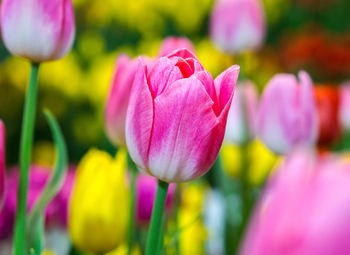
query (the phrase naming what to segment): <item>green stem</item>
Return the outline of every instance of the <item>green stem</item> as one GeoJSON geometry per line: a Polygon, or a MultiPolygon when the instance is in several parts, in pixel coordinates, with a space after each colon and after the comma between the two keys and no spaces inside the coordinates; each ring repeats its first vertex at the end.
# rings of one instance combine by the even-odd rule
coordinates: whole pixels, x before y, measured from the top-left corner
{"type": "Polygon", "coordinates": [[[132,250],[135,238],[135,231],[136,233],[135,224],[135,211],[136,191],[136,184],[137,170],[136,166],[128,154],[128,168],[130,172],[131,176],[131,187],[130,185],[131,192],[129,216],[128,231],[128,250],[127,254],[130,255],[132,254],[132,250]]]}
{"type": "Polygon", "coordinates": [[[42,252],[43,245],[44,233],[44,217],[42,214],[39,220],[40,221],[37,227],[37,231],[35,239],[35,244],[34,251],[35,249],[35,254],[40,255],[42,252]]]}
{"type": "Polygon", "coordinates": [[[162,223],[162,217],[165,205],[168,190],[169,184],[160,180],[158,180],[158,185],[157,192],[154,205],[153,208],[152,215],[149,232],[148,235],[146,249],[146,255],[152,255],[156,253],[159,242],[160,235],[159,237],[160,230],[162,223]]]}
{"type": "Polygon", "coordinates": [[[28,179],[31,155],[31,151],[33,140],[34,127],[37,96],[37,82],[38,78],[39,64],[32,63],[31,67],[31,71],[29,83],[25,101],[23,117],[22,130],[20,148],[20,173],[18,190],[17,197],[17,206],[15,226],[14,243],[14,255],[20,255],[27,254],[25,238],[26,228],[26,211],[27,199],[28,179]]]}

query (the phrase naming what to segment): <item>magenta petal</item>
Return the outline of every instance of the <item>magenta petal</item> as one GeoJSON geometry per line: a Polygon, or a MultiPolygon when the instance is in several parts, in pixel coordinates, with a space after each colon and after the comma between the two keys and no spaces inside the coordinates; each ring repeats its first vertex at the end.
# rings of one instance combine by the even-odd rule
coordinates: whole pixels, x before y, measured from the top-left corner
{"type": "Polygon", "coordinates": [[[5,189],[5,128],[3,123],[0,119],[0,210],[1,212],[2,203],[4,195],[5,189]]]}
{"type": "Polygon", "coordinates": [[[168,58],[179,57],[184,59],[191,58],[198,60],[198,59],[192,52],[187,49],[183,48],[184,49],[180,49],[175,51],[167,56],[168,58]]]}
{"type": "Polygon", "coordinates": [[[212,107],[213,103],[201,82],[194,77],[183,79],[176,82],[166,91],[154,100],[154,125],[152,133],[149,155],[149,167],[152,175],[164,181],[179,182],[191,180],[200,176],[207,172],[214,161],[217,155],[219,144],[221,145],[223,134],[215,132],[218,125],[220,124],[215,115],[212,107]]]}
{"type": "Polygon", "coordinates": [[[230,100],[232,100],[234,90],[238,77],[240,69],[239,65],[234,65],[229,68],[222,73],[216,78],[214,82],[218,101],[218,105],[221,113],[224,109],[227,113],[230,107],[230,100]]]}
{"type": "Polygon", "coordinates": [[[131,157],[141,170],[146,171],[148,153],[154,116],[153,101],[147,80],[147,67],[140,57],[140,62],[136,72],[132,90],[129,101],[126,119],[126,143],[131,157]]]}

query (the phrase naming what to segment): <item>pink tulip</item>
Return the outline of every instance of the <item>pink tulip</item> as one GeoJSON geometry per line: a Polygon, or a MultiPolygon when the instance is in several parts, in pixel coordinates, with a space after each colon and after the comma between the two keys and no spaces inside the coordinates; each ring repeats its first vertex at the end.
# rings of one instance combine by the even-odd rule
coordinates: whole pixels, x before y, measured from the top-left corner
{"type": "MultiPolygon", "coordinates": [[[[137,220],[139,224],[147,224],[150,222],[157,188],[157,180],[153,177],[144,174],[140,174],[137,176],[136,189],[136,212],[137,220]]],[[[169,189],[166,200],[165,211],[169,213],[171,211],[175,193],[175,184],[170,184],[169,189]]]]}
{"type": "Polygon", "coordinates": [[[0,211],[1,211],[3,199],[5,191],[5,128],[3,123],[0,119],[0,211]]]}
{"type": "MultiPolygon", "coordinates": [[[[75,171],[71,168],[67,173],[60,191],[59,192],[46,208],[45,215],[46,224],[51,225],[58,225],[64,227],[66,227],[68,219],[68,209],[69,201],[75,177],[75,171]]],[[[11,168],[6,179],[6,192],[3,210],[0,213],[0,239],[5,239],[12,233],[14,224],[17,200],[17,190],[19,173],[17,166],[12,169],[11,168]]],[[[51,171],[49,168],[45,167],[32,165],[30,171],[29,179],[28,200],[27,211],[31,210],[42,191],[49,178],[51,171]]]]}
{"type": "Polygon", "coordinates": [[[130,94],[136,71],[138,63],[137,60],[130,59],[127,55],[120,55],[117,60],[116,66],[112,81],[111,88],[106,105],[105,110],[105,122],[106,132],[111,142],[116,146],[126,146],[125,137],[125,125],[126,113],[129,101],[130,94]]]}
{"type": "Polygon", "coordinates": [[[128,108],[126,120],[126,141],[130,155],[141,171],[145,172],[167,182],[184,182],[198,178],[207,172],[215,161],[222,143],[226,126],[227,117],[239,71],[238,65],[231,67],[217,77],[214,82],[211,76],[203,67],[197,58],[189,50],[183,49],[158,59],[152,68],[147,68],[141,57],[135,78],[128,108]]]}
{"type": "Polygon", "coordinates": [[[259,48],[263,42],[265,34],[265,16],[263,7],[260,0],[216,0],[211,17],[210,26],[210,37],[217,46],[224,51],[231,53],[238,53],[243,50],[253,50],[259,48]]]}
{"type": "Polygon", "coordinates": [[[268,83],[263,93],[260,104],[258,124],[258,134],[267,147],[276,153],[281,154],[285,154],[293,148],[297,146],[313,146],[317,139],[318,128],[316,102],[314,97],[312,80],[306,72],[302,71],[298,73],[300,81],[299,83],[294,76],[290,74],[277,74],[268,83]]]}
{"type": "Polygon", "coordinates": [[[12,54],[27,58],[34,62],[38,62],[54,60],[61,58],[69,52],[73,43],[75,32],[74,12],[71,0],[3,0],[1,6],[1,19],[2,37],[7,48],[12,54]]]}
{"type": "Polygon", "coordinates": [[[339,115],[340,123],[343,130],[350,131],[350,81],[345,83],[341,86],[340,93],[340,98],[339,115]]]}
{"type": "Polygon", "coordinates": [[[250,141],[254,138],[256,131],[257,118],[258,106],[258,93],[254,84],[250,82],[246,82],[246,83],[238,85],[234,96],[228,116],[227,124],[226,128],[225,139],[234,144],[242,145],[250,141]]]}
{"type": "Polygon", "coordinates": [[[287,254],[310,255],[344,255],[349,254],[350,246],[349,238],[350,234],[350,164],[332,159],[316,160],[307,152],[303,151],[294,154],[288,158],[268,185],[256,210],[247,233],[241,252],[242,255],[274,255],[287,254]]]}
{"type": "Polygon", "coordinates": [[[170,36],[172,37],[168,37],[165,39],[160,47],[159,56],[165,56],[177,50],[182,49],[187,49],[192,52],[194,53],[195,52],[193,44],[191,42],[188,38],[184,37],[174,37],[170,36]]]}

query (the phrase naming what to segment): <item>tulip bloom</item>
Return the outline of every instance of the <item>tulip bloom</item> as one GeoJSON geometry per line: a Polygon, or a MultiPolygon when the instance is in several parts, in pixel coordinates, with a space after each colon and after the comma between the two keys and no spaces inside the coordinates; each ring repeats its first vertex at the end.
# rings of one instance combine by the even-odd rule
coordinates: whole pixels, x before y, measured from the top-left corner
{"type": "Polygon", "coordinates": [[[340,93],[340,98],[339,117],[340,123],[343,129],[343,130],[350,131],[350,81],[345,83],[341,86],[340,93]]]}
{"type": "Polygon", "coordinates": [[[84,157],[78,165],[76,181],[71,201],[69,220],[69,230],[72,241],[80,250],[95,253],[106,253],[118,247],[123,241],[125,235],[128,212],[129,194],[127,189],[125,180],[126,166],[126,151],[118,151],[116,159],[113,159],[108,153],[92,149],[84,157]]]}
{"type": "Polygon", "coordinates": [[[69,52],[72,46],[75,34],[74,13],[72,2],[71,0],[3,0],[1,4],[1,19],[2,37],[7,48],[12,54],[27,58],[34,62],[38,62],[54,60],[61,58],[69,52]]]}
{"type": "Polygon", "coordinates": [[[261,46],[263,42],[265,34],[265,16],[263,7],[260,0],[216,0],[211,17],[210,24],[210,36],[214,43],[221,49],[226,52],[233,53],[239,52],[243,50],[253,50],[261,46]]]}
{"type": "MultiPolygon", "coordinates": [[[[150,222],[153,208],[154,201],[155,199],[157,186],[157,182],[155,178],[145,174],[141,174],[137,176],[136,187],[136,213],[137,219],[140,224],[147,224],[150,222]]],[[[165,211],[169,212],[171,211],[175,193],[175,184],[171,184],[168,192],[165,207],[165,211]]]]}
{"type": "Polygon", "coordinates": [[[350,164],[331,159],[315,160],[309,153],[299,152],[287,159],[274,177],[269,183],[255,212],[249,228],[240,255],[274,255],[287,254],[310,255],[316,254],[329,255],[344,255],[349,254],[350,246],[348,239],[350,235],[350,164]]]}
{"type": "Polygon", "coordinates": [[[129,103],[126,121],[126,140],[129,153],[140,170],[156,177],[164,182],[184,182],[198,178],[207,172],[215,161],[222,143],[225,131],[227,117],[239,71],[239,66],[234,66],[228,69],[220,75],[214,81],[211,76],[203,67],[195,56],[187,50],[183,49],[175,52],[170,55],[158,59],[152,68],[148,68],[141,59],[137,70],[129,103]]]}
{"type": "Polygon", "coordinates": [[[277,74],[268,83],[263,93],[260,104],[258,124],[258,133],[261,139],[269,149],[278,154],[285,154],[294,147],[299,145],[308,146],[313,146],[316,142],[318,130],[317,113],[312,81],[306,72],[302,71],[298,73],[300,81],[299,83],[294,76],[290,74],[277,74]]]}
{"type": "Polygon", "coordinates": [[[237,145],[242,145],[247,143],[253,139],[255,135],[256,131],[257,118],[258,106],[258,93],[254,84],[247,82],[244,84],[239,84],[237,87],[231,106],[228,116],[227,124],[226,128],[225,139],[230,142],[237,145]]]}
{"type": "MultiPolygon", "coordinates": [[[[68,214],[68,204],[75,176],[75,171],[69,170],[66,174],[63,185],[58,193],[46,208],[45,215],[45,221],[47,225],[54,226],[60,226],[64,228],[67,226],[68,214]]],[[[9,170],[9,173],[6,178],[6,192],[3,209],[0,213],[0,239],[8,238],[12,234],[17,204],[17,191],[19,175],[18,167],[9,170]]],[[[49,179],[52,172],[49,168],[35,165],[32,165],[30,169],[29,176],[28,202],[27,207],[28,212],[31,210],[46,184],[49,179]]]]}
{"type": "Polygon", "coordinates": [[[3,123],[0,119],[0,211],[1,211],[3,199],[5,191],[5,128],[3,123]]]}
{"type": "Polygon", "coordinates": [[[177,50],[182,49],[187,49],[192,52],[195,52],[194,47],[190,40],[188,38],[184,37],[174,37],[170,36],[172,37],[168,37],[165,39],[160,47],[159,56],[165,56],[177,50]]]}
{"type": "Polygon", "coordinates": [[[129,101],[130,94],[136,71],[138,63],[137,60],[130,59],[127,55],[120,55],[117,60],[116,67],[113,77],[112,81],[111,88],[105,108],[105,122],[106,132],[111,142],[116,146],[126,146],[125,137],[125,125],[126,113],[129,101]]]}

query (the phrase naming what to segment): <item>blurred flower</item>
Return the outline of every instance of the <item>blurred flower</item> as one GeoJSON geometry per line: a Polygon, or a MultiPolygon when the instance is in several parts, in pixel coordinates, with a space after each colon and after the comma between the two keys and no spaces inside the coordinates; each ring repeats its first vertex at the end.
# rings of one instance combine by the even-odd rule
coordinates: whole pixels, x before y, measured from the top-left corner
{"type": "MultiPolygon", "coordinates": [[[[157,186],[157,180],[153,177],[142,173],[137,176],[136,187],[136,214],[138,223],[143,224],[147,224],[150,222],[152,214],[153,206],[156,194],[157,186]]],[[[175,192],[175,188],[176,188],[175,184],[170,184],[168,192],[165,207],[165,211],[169,213],[171,211],[174,199],[175,192]]]]}
{"type": "Polygon", "coordinates": [[[125,135],[125,125],[126,113],[129,101],[130,94],[136,71],[138,63],[136,59],[131,59],[126,55],[120,55],[117,60],[116,66],[111,85],[110,91],[105,108],[105,126],[106,132],[111,142],[116,146],[126,146],[125,135]]]}
{"type": "Polygon", "coordinates": [[[49,2],[41,0],[4,0],[1,4],[1,19],[2,37],[7,48],[13,54],[27,58],[34,62],[39,62],[59,59],[68,53],[72,46],[75,34],[74,10],[71,0],[50,0],[49,2]]]}
{"type": "MultiPolygon", "coordinates": [[[[75,172],[72,170],[68,170],[62,188],[52,201],[48,205],[45,212],[45,218],[46,226],[59,226],[65,228],[67,223],[68,213],[68,204],[74,180],[75,176],[75,172]]],[[[0,240],[10,236],[13,230],[17,200],[17,190],[19,174],[18,166],[9,170],[9,173],[6,178],[6,192],[3,210],[0,213],[0,240]]],[[[51,173],[51,168],[33,165],[30,167],[29,178],[28,201],[27,210],[31,210],[50,177],[51,173]]]]}
{"type": "Polygon", "coordinates": [[[175,37],[172,36],[165,38],[160,47],[159,54],[159,56],[165,56],[173,52],[173,51],[185,48],[194,53],[195,51],[194,47],[190,40],[188,38],[184,37],[175,37]]]}
{"type": "Polygon", "coordinates": [[[97,253],[107,252],[112,250],[122,243],[125,235],[128,212],[129,194],[127,189],[125,180],[126,166],[126,151],[118,151],[115,160],[108,153],[94,149],[91,149],[83,158],[78,166],[76,181],[71,201],[69,219],[69,228],[72,241],[76,247],[82,250],[97,253]]]}
{"type": "Polygon", "coordinates": [[[4,197],[5,193],[5,128],[3,123],[1,119],[0,120],[0,210],[1,212],[4,197]]]}
{"type": "Polygon", "coordinates": [[[348,240],[350,233],[350,222],[348,216],[350,212],[350,164],[330,158],[316,160],[310,152],[301,151],[294,154],[284,162],[275,176],[269,183],[255,212],[249,228],[240,254],[255,255],[266,255],[289,254],[307,255],[316,254],[331,255],[335,254],[340,255],[348,254],[350,247],[348,240]]]}
{"type": "Polygon", "coordinates": [[[189,185],[183,190],[181,206],[179,210],[179,229],[181,229],[179,236],[179,240],[180,254],[189,255],[196,254],[200,255],[205,253],[205,244],[208,235],[203,222],[201,215],[204,208],[205,186],[196,184],[189,185]]]}
{"type": "Polygon", "coordinates": [[[152,69],[147,68],[141,59],[136,75],[127,113],[126,124],[126,139],[129,152],[139,169],[167,182],[184,182],[198,178],[207,172],[214,162],[217,156],[223,140],[228,112],[233,96],[233,92],[239,72],[239,66],[234,66],[228,69],[214,80],[209,73],[205,71],[198,59],[187,50],[180,50],[170,55],[158,59],[152,69]]]}
{"type": "Polygon", "coordinates": [[[343,130],[346,131],[350,131],[350,81],[349,81],[342,84],[340,89],[340,93],[339,112],[339,118],[340,124],[343,130]]]}
{"type": "Polygon", "coordinates": [[[238,84],[228,115],[227,123],[226,128],[225,139],[229,141],[234,144],[241,145],[246,144],[254,138],[256,131],[257,118],[258,106],[258,93],[254,84],[250,82],[247,82],[243,84],[238,84]]]}
{"type": "MultiPolygon", "coordinates": [[[[278,156],[273,153],[265,147],[263,143],[257,139],[256,139],[248,145],[247,156],[249,160],[248,171],[248,181],[253,185],[261,185],[268,176],[271,171],[278,161],[278,156]]],[[[243,151],[241,147],[233,145],[228,143],[224,143],[221,149],[221,156],[224,169],[228,175],[235,178],[239,177],[242,165],[242,155],[243,151]]]]}
{"type": "Polygon", "coordinates": [[[299,74],[299,82],[292,74],[277,74],[268,83],[263,93],[260,104],[258,126],[258,133],[260,138],[269,149],[279,154],[286,154],[292,149],[297,146],[312,146],[316,143],[318,129],[317,120],[316,102],[314,96],[312,80],[306,72],[302,71],[299,74]]]}
{"type": "Polygon", "coordinates": [[[315,94],[317,106],[318,118],[319,119],[318,124],[319,128],[318,143],[320,145],[330,145],[338,139],[340,132],[339,119],[339,90],[337,86],[333,85],[322,85],[320,86],[315,86],[315,94]]]}
{"type": "Polygon", "coordinates": [[[259,48],[263,42],[265,34],[265,16],[263,7],[260,0],[217,0],[213,8],[210,24],[210,37],[219,48],[226,52],[233,53],[238,53],[244,50],[253,50],[259,48]]]}

